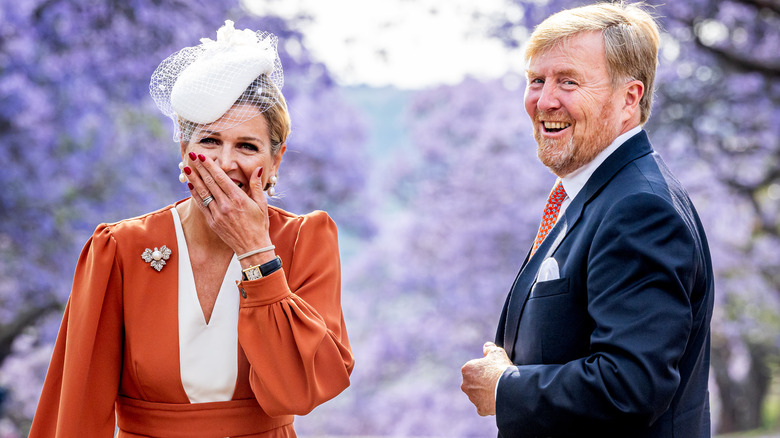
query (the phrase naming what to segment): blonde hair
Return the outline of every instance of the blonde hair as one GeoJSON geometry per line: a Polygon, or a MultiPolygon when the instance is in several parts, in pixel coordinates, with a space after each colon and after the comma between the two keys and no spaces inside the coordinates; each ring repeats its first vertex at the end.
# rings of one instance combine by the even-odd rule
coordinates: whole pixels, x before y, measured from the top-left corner
{"type": "Polygon", "coordinates": [[[599,32],[603,34],[607,68],[614,89],[624,80],[640,80],[644,86],[644,93],[640,101],[640,124],[644,124],[650,116],[653,94],[654,81],[658,62],[657,58],[660,39],[658,26],[654,17],[644,9],[644,3],[628,4],[620,3],[599,3],[561,11],[547,18],[535,28],[525,48],[524,60],[526,64],[533,58],[541,55],[583,32],[599,32]]]}
{"type": "Polygon", "coordinates": [[[271,152],[274,156],[279,152],[281,145],[285,143],[291,131],[291,121],[286,101],[282,93],[275,88],[278,94],[276,103],[262,113],[266,120],[268,127],[271,144],[271,152]]]}

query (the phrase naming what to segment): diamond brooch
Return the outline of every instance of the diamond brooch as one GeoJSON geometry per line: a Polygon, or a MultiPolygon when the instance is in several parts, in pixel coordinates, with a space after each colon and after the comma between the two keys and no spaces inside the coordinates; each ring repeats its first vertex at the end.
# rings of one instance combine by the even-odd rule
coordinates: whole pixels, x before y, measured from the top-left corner
{"type": "Polygon", "coordinates": [[[172,252],[168,247],[164,245],[159,249],[156,247],[152,250],[148,248],[145,249],[141,256],[145,262],[150,263],[151,267],[155,269],[159,272],[166,263],[166,260],[168,260],[172,252]]]}

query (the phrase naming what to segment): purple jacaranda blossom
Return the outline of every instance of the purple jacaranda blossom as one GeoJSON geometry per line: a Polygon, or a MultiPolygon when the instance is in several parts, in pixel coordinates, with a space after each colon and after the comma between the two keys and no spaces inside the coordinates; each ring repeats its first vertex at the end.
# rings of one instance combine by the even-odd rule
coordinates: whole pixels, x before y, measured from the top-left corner
{"type": "Polygon", "coordinates": [[[115,3],[91,0],[28,1],[0,3],[0,122],[3,169],[0,173],[0,386],[0,435],[21,437],[33,413],[80,249],[99,223],[116,221],[150,211],[189,196],[187,188],[178,182],[179,145],[172,142],[170,121],[160,114],[148,93],[149,77],[160,61],[181,47],[197,45],[201,37],[212,36],[228,17],[240,28],[264,29],[278,35],[286,79],[284,91],[292,113],[294,132],[282,170],[279,187],[285,194],[284,207],[296,212],[327,209],[345,232],[372,230],[372,225],[355,213],[367,168],[361,145],[364,129],[352,106],[340,96],[325,67],[311,60],[299,34],[278,18],[249,16],[235,0],[188,2],[135,0],[115,3]],[[300,47],[292,55],[285,48],[294,44],[300,47]]]}

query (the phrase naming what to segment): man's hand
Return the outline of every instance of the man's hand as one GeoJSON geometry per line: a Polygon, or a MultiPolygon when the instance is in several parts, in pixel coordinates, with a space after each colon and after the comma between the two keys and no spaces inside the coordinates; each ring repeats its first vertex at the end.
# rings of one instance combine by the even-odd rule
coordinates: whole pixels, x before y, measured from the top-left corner
{"type": "Polygon", "coordinates": [[[462,391],[466,394],[477,409],[478,414],[482,416],[495,415],[496,411],[495,389],[498,381],[507,367],[512,365],[504,349],[491,342],[486,342],[483,346],[484,358],[469,360],[462,368],[463,381],[461,387],[462,391]]]}

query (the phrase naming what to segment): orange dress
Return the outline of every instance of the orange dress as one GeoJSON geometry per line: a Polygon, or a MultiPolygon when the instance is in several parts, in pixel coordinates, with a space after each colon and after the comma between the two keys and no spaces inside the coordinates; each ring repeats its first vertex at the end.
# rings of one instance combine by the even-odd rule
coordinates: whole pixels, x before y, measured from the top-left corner
{"type": "Polygon", "coordinates": [[[190,403],[181,381],[179,358],[178,315],[178,251],[174,250],[159,273],[140,257],[146,248],[162,247],[178,248],[170,205],[162,210],[112,224],[101,224],[84,247],[77,266],[72,289],[29,437],[62,438],[112,437],[118,425],[118,437],[294,437],[293,415],[304,415],[349,387],[349,377],[354,364],[340,304],[340,267],[336,226],[326,213],[319,211],[300,216],[269,206],[270,235],[284,268],[264,278],[237,283],[236,292],[241,295],[238,319],[238,376],[232,400],[222,402],[190,403]]]}

